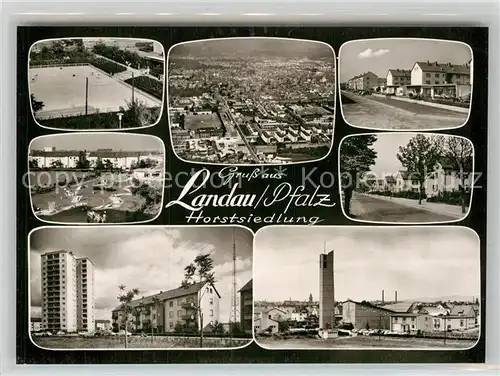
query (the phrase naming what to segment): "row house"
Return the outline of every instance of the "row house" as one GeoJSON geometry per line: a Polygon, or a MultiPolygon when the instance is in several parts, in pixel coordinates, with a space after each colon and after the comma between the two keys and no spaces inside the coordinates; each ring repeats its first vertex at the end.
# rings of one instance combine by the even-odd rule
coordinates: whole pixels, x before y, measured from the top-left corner
{"type": "Polygon", "coordinates": [[[354,90],[369,90],[374,88],[378,86],[379,82],[378,80],[379,78],[377,75],[370,71],[368,71],[349,79],[348,84],[349,89],[354,90]]]}
{"type": "Polygon", "coordinates": [[[399,309],[390,305],[383,306],[394,311],[391,316],[391,326],[390,330],[397,333],[411,333],[419,331],[425,332],[459,330],[464,330],[476,328],[479,322],[479,317],[478,312],[473,305],[450,305],[436,304],[404,303],[399,304],[399,309]]]}
{"type": "MultiPolygon", "coordinates": [[[[166,333],[173,332],[177,325],[202,327],[197,310],[198,302],[203,318],[203,327],[214,325],[215,322],[219,322],[219,302],[221,298],[215,286],[209,283],[202,282],[194,284],[188,288],[181,287],[134,300],[127,305],[131,311],[128,318],[129,322],[129,330],[142,331],[147,331],[151,330],[151,325],[159,333],[166,333]]],[[[123,304],[112,310],[112,321],[114,329],[125,329],[125,324],[126,310],[123,304]]]]}
{"type": "MultiPolygon", "coordinates": [[[[459,172],[447,165],[437,165],[433,172],[428,174],[424,182],[425,191],[427,196],[436,196],[444,192],[448,192],[459,191],[463,180],[464,185],[466,189],[471,188],[473,181],[473,174],[465,172],[462,180],[459,172]]],[[[364,181],[370,191],[389,191],[394,193],[408,191],[419,192],[420,186],[418,175],[410,173],[404,170],[401,170],[395,173],[386,175],[379,179],[376,175],[372,174],[365,177],[364,181]]]]}
{"type": "Polygon", "coordinates": [[[425,96],[436,97],[446,96],[449,97],[464,97],[471,94],[471,67],[469,63],[461,65],[447,63],[431,62],[427,61],[425,62],[415,62],[411,70],[411,85],[407,88],[411,92],[425,96]]]}
{"type": "Polygon", "coordinates": [[[288,314],[286,311],[279,308],[273,307],[273,308],[258,310],[260,309],[256,309],[254,315],[254,327],[255,333],[268,332],[273,333],[277,333],[279,330],[279,324],[280,322],[288,320],[288,314]]]}
{"type": "Polygon", "coordinates": [[[31,150],[29,156],[29,161],[35,163],[40,168],[77,168],[78,164],[88,160],[90,167],[95,167],[98,161],[110,161],[114,168],[122,168],[126,169],[130,168],[141,160],[151,159],[161,163],[163,162],[163,155],[160,153],[155,153],[147,151],[114,151],[111,149],[100,149],[93,151],[71,150],[31,150]]]}
{"type": "Polygon", "coordinates": [[[411,85],[411,70],[397,69],[389,69],[386,78],[385,92],[388,94],[396,94],[402,95],[402,91],[397,93],[398,89],[400,90],[404,87],[411,85]]]}

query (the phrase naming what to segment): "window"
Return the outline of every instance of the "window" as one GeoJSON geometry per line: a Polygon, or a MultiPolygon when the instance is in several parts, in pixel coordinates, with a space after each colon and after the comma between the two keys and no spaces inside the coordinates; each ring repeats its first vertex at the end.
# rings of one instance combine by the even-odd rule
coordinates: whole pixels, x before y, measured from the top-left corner
{"type": "Polygon", "coordinates": [[[155,320],[156,319],[156,315],[154,314],[152,314],[152,319],[155,320]]]}
{"type": "Polygon", "coordinates": [[[430,73],[426,73],[426,77],[431,77],[431,74],[430,73]]]}
{"type": "Polygon", "coordinates": [[[211,305],[213,305],[213,298],[210,298],[209,303],[211,305]]]}
{"type": "Polygon", "coordinates": [[[464,321],[462,318],[460,321],[460,326],[463,327],[464,325],[464,321]]]}
{"type": "Polygon", "coordinates": [[[174,323],[172,322],[170,322],[169,325],[170,328],[173,328],[174,327],[174,323]]]}
{"type": "Polygon", "coordinates": [[[429,79],[428,81],[427,79],[426,84],[430,85],[431,81],[429,79]]]}
{"type": "Polygon", "coordinates": [[[436,80],[435,83],[437,85],[440,83],[439,80],[436,80]]]}
{"type": "Polygon", "coordinates": [[[175,312],[171,311],[169,313],[169,318],[173,318],[174,317],[174,313],[175,312]]]}
{"type": "Polygon", "coordinates": [[[210,310],[210,315],[212,318],[213,314],[213,310],[210,310]]]}
{"type": "Polygon", "coordinates": [[[177,316],[180,317],[182,316],[182,310],[178,310],[177,312],[177,316]]]}
{"type": "Polygon", "coordinates": [[[173,307],[173,301],[169,301],[169,307],[173,307]]]}
{"type": "Polygon", "coordinates": [[[438,77],[440,76],[439,73],[435,73],[435,77],[439,78],[438,77]]]}

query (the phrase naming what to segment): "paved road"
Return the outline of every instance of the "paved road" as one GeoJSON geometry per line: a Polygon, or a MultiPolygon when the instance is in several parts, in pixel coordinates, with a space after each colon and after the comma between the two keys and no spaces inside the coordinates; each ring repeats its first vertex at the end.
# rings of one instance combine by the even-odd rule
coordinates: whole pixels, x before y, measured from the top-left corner
{"type": "Polygon", "coordinates": [[[456,220],[456,218],[442,214],[435,213],[428,210],[409,207],[396,203],[374,197],[367,196],[354,193],[351,202],[351,215],[356,219],[381,222],[409,222],[413,223],[422,222],[440,222],[456,220]]]}
{"type": "Polygon", "coordinates": [[[219,95],[219,99],[222,100],[224,111],[229,118],[230,121],[235,128],[238,132],[241,138],[244,142],[248,149],[253,160],[259,163],[260,161],[252,146],[248,141],[245,136],[244,132],[241,130],[240,126],[236,120],[234,118],[231,112],[228,104],[226,100],[226,99],[219,95]]]}
{"type": "Polygon", "coordinates": [[[467,114],[435,108],[419,104],[377,97],[373,97],[367,98],[348,93],[343,92],[342,95],[355,101],[355,103],[346,103],[342,105],[342,111],[346,121],[352,125],[369,128],[384,129],[399,129],[403,130],[436,129],[462,126],[467,119],[467,114]]]}

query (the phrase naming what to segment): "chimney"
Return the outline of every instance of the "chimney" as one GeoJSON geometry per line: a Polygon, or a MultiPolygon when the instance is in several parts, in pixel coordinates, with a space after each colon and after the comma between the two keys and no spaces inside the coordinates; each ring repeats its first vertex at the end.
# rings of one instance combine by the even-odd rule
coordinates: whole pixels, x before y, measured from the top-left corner
{"type": "Polygon", "coordinates": [[[395,303],[399,302],[398,301],[397,296],[397,289],[395,292],[395,303]]]}
{"type": "Polygon", "coordinates": [[[384,290],[382,290],[382,304],[384,304],[384,290]]]}

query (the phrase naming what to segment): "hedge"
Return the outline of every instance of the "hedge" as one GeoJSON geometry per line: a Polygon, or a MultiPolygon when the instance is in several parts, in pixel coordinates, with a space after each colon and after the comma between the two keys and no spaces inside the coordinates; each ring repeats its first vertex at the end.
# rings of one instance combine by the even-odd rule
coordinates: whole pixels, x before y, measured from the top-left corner
{"type": "MultiPolygon", "coordinates": [[[[457,191],[444,191],[446,192],[441,192],[439,195],[428,198],[427,201],[429,202],[444,203],[452,205],[461,205],[462,199],[461,201],[462,193],[463,192],[457,191]]],[[[466,194],[465,201],[466,205],[468,205],[470,198],[470,194],[468,191],[466,194]]]]}
{"type": "MultiPolygon", "coordinates": [[[[117,113],[119,112],[109,112],[105,113],[95,113],[87,115],[70,116],[66,117],[45,119],[40,122],[45,126],[62,129],[115,129],[119,128],[119,119],[117,113]]],[[[152,113],[147,117],[155,120],[148,124],[137,124],[131,116],[124,116],[128,114],[126,112],[122,119],[121,128],[127,128],[151,125],[158,119],[160,113],[159,108],[150,108],[147,110],[152,113]]]]}
{"type": "Polygon", "coordinates": [[[124,67],[123,66],[109,61],[105,59],[100,58],[96,58],[91,61],[91,64],[100,69],[106,72],[106,73],[113,74],[119,73],[124,71],[128,69],[124,67]]]}
{"type": "MultiPolygon", "coordinates": [[[[407,191],[396,192],[386,191],[374,191],[369,193],[382,196],[387,196],[399,198],[404,198],[417,200],[421,197],[420,196],[419,192],[407,191]]],[[[422,195],[422,199],[426,199],[426,195],[422,195]]]]}
{"type": "Polygon", "coordinates": [[[147,65],[146,60],[139,56],[137,53],[119,49],[118,47],[102,45],[96,45],[92,48],[94,52],[100,55],[115,61],[125,64],[129,63],[134,68],[138,69],[140,64],[142,69],[147,65]]]}
{"type": "Polygon", "coordinates": [[[158,81],[146,76],[141,76],[125,80],[125,82],[146,92],[147,93],[152,95],[159,99],[163,99],[163,94],[164,86],[163,82],[158,81]]]}

